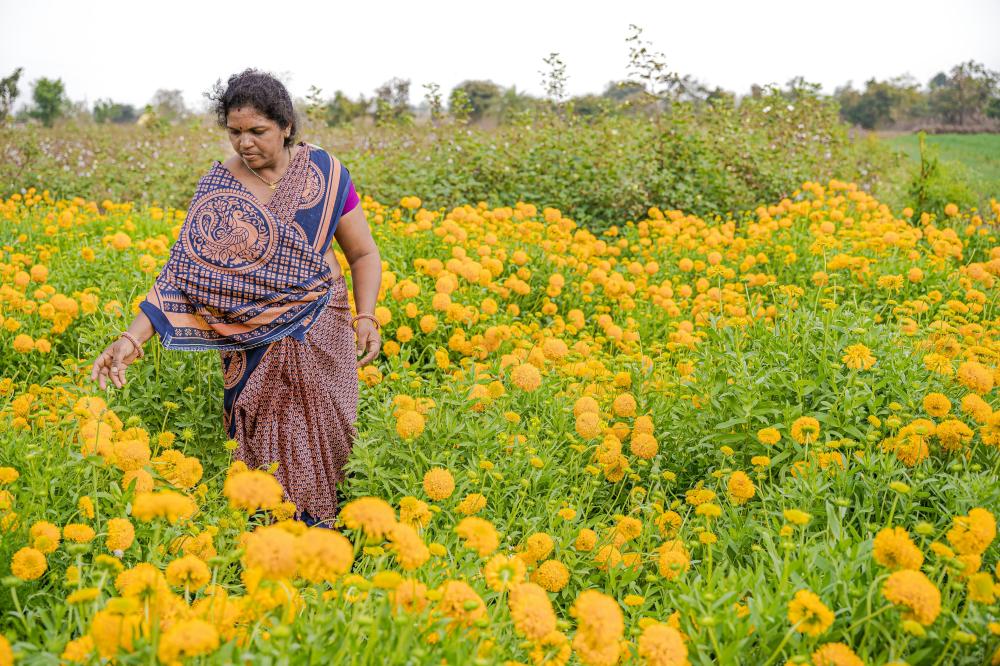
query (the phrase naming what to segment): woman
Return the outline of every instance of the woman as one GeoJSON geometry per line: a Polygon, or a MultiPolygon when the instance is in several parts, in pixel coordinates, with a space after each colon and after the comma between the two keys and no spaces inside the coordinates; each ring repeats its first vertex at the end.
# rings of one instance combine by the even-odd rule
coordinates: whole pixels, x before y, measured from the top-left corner
{"type": "Polygon", "coordinates": [[[225,89],[218,83],[212,96],[220,126],[227,129],[235,154],[223,163],[216,161],[200,181],[170,257],[130,325],[94,362],[91,377],[104,389],[109,378],[117,388],[125,385],[125,368],[143,355],[142,346],[156,331],[165,349],[219,350],[224,378],[223,425],[237,444],[234,455],[253,469],[278,462],[276,475],[288,499],[296,504],[296,516],[309,524],[332,520],[339,510],[336,488],[344,479],[343,468],[355,437],[359,385],[357,368],[374,360],[380,349],[379,325],[373,314],[381,280],[382,262],[346,167],[321,148],[296,140],[297,122],[286,87],[271,76],[252,69],[231,77],[225,89]],[[351,318],[346,285],[332,246],[335,238],[350,264],[357,315],[351,318]]]}

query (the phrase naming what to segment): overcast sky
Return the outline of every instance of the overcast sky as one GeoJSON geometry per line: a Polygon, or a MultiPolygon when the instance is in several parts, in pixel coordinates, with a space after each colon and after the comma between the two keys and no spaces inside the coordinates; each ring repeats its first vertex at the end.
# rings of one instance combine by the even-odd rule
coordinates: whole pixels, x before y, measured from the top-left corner
{"type": "Polygon", "coordinates": [[[536,95],[543,94],[540,71],[549,52],[558,52],[567,67],[567,94],[600,93],[608,82],[627,76],[629,23],[643,27],[642,38],[664,54],[670,69],[743,95],[753,83],[783,85],[797,74],[821,84],[825,93],[852,79],[856,88],[872,77],[883,79],[908,72],[924,85],[936,73],[970,58],[1000,71],[1000,0],[839,0],[832,2],[769,0],[683,0],[584,2],[506,0],[494,3],[415,1],[326,2],[257,0],[144,2],[137,0],[0,0],[0,77],[23,65],[20,105],[30,97],[31,83],[39,77],[61,78],[73,101],[107,98],[142,107],[158,88],[182,90],[188,106],[200,108],[209,85],[249,66],[282,76],[294,96],[303,97],[314,83],[329,97],[339,88],[352,97],[370,96],[376,87],[394,76],[411,79],[411,103],[422,101],[425,83],[438,82],[444,94],[465,79],[486,79],[536,95]]]}

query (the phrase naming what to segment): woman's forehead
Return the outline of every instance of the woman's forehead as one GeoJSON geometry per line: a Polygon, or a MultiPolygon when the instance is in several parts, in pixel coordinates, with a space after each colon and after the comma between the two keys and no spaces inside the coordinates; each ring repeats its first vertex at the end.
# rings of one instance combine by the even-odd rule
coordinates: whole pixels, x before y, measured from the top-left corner
{"type": "Polygon", "coordinates": [[[230,109],[227,115],[227,123],[232,127],[244,127],[249,128],[259,126],[268,126],[277,124],[251,106],[244,106],[242,107],[230,109]]]}

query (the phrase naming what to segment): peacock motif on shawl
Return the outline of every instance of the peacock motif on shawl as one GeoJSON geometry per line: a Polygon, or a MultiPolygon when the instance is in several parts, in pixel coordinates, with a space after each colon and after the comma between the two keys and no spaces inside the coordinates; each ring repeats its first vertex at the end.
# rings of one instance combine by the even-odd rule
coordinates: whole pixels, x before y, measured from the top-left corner
{"type": "Polygon", "coordinates": [[[193,211],[187,233],[183,235],[185,244],[197,262],[222,270],[241,272],[251,270],[267,260],[274,251],[276,231],[272,219],[247,198],[229,192],[224,195],[213,193],[198,201],[193,211]]]}

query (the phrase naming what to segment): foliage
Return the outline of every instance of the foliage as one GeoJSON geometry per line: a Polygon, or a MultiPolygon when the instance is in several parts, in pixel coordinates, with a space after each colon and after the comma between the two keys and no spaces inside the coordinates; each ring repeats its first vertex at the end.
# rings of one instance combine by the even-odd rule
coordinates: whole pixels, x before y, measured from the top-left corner
{"type": "Polygon", "coordinates": [[[0,123],[4,122],[10,113],[16,100],[19,95],[18,82],[23,71],[23,67],[18,67],[9,75],[0,80],[0,123]]]}
{"type": "Polygon", "coordinates": [[[50,79],[43,77],[34,82],[33,91],[33,107],[27,112],[30,116],[40,120],[45,127],[51,127],[57,118],[63,114],[69,105],[69,101],[66,95],[62,79],[50,79]]]}

